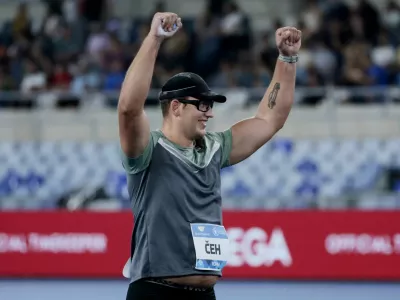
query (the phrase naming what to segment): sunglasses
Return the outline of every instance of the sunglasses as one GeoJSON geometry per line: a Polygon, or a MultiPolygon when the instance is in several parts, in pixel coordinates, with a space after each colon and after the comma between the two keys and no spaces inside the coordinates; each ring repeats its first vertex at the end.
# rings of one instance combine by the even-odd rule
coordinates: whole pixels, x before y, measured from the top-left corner
{"type": "Polygon", "coordinates": [[[211,109],[213,108],[214,102],[209,100],[188,100],[181,98],[177,98],[177,100],[181,103],[186,104],[190,104],[196,106],[197,109],[202,112],[207,112],[211,109]]]}

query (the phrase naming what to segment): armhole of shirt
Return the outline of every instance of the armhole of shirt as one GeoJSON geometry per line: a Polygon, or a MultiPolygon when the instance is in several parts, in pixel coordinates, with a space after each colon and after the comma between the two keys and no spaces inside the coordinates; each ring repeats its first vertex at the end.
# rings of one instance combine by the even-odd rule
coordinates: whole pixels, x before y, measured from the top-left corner
{"type": "Polygon", "coordinates": [[[133,158],[127,156],[121,148],[120,148],[122,164],[125,170],[129,174],[135,174],[140,172],[146,169],[150,164],[154,148],[157,143],[160,136],[156,131],[152,131],[150,134],[149,142],[141,155],[137,157],[133,158]]]}

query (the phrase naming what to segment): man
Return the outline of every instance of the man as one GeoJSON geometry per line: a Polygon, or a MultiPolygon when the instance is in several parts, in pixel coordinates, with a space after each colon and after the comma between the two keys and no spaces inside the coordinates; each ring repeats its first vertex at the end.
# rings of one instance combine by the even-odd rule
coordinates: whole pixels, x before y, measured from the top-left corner
{"type": "Polygon", "coordinates": [[[214,287],[229,256],[228,239],[222,221],[220,186],[220,169],[226,166],[233,165],[247,158],[274,136],[283,126],[289,114],[294,98],[296,62],[301,42],[301,32],[291,27],[279,28],[276,33],[277,46],[280,52],[271,84],[261,102],[255,116],[240,122],[224,132],[206,132],[207,121],[213,117],[212,109],[215,102],[222,103],[226,101],[225,96],[211,92],[206,84],[198,75],[191,73],[180,73],[169,79],[162,88],[160,99],[164,121],[161,130],[151,131],[144,109],[144,103],[148,93],[158,51],[163,40],[173,36],[182,26],[181,19],[174,13],[156,13],[153,19],[150,31],[128,71],[121,91],[118,109],[120,140],[122,151],[122,161],[128,177],[128,185],[134,217],[134,230],[132,236],[130,276],[131,281],[126,299],[215,299],[214,287]]]}

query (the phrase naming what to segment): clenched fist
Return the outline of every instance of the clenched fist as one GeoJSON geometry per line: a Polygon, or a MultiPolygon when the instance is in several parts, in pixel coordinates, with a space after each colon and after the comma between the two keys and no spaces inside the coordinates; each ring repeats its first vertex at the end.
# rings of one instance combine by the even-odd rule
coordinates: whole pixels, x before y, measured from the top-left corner
{"type": "Polygon", "coordinates": [[[181,18],[179,18],[177,14],[168,12],[162,13],[156,13],[153,18],[150,31],[150,34],[159,39],[162,40],[167,37],[173,36],[182,26],[181,18]]]}
{"type": "Polygon", "coordinates": [[[297,55],[301,46],[301,31],[293,27],[285,27],[277,29],[276,34],[276,43],[280,54],[286,56],[292,56],[297,55]]]}

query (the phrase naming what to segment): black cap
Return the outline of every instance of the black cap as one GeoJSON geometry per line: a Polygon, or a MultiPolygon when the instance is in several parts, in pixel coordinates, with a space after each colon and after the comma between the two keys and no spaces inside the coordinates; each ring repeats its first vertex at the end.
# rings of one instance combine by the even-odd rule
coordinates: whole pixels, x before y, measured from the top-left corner
{"type": "Polygon", "coordinates": [[[163,86],[159,96],[159,101],[165,100],[185,97],[189,96],[194,97],[200,100],[207,100],[222,103],[226,102],[226,97],[222,95],[212,92],[205,81],[198,75],[194,73],[187,72],[183,72],[175,75],[168,80],[163,86]]]}

